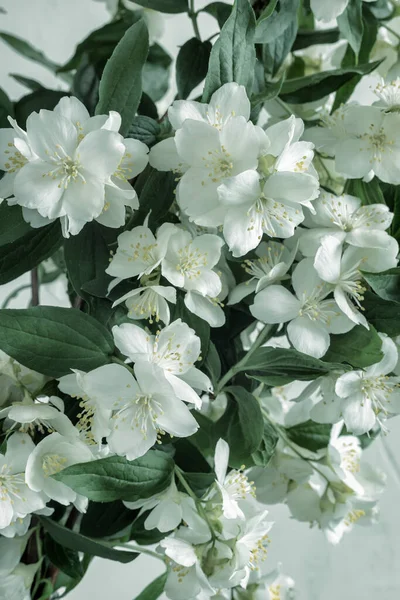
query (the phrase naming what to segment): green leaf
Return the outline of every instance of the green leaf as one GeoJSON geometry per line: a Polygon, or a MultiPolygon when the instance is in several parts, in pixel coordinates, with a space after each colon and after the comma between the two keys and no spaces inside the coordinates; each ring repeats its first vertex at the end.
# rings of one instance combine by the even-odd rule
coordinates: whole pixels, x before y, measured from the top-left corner
{"type": "Polygon", "coordinates": [[[24,235],[32,230],[29,224],[23,219],[21,207],[17,205],[13,206],[9,206],[6,201],[0,204],[0,246],[11,243],[20,238],[24,235]]]}
{"type": "Polygon", "coordinates": [[[133,510],[126,508],[121,501],[116,501],[105,504],[104,503],[90,502],[88,508],[81,521],[80,532],[84,535],[94,538],[105,538],[116,535],[124,530],[132,524],[135,518],[136,514],[133,510]]]}
{"type": "Polygon", "coordinates": [[[231,402],[226,412],[216,424],[218,435],[227,441],[230,447],[229,465],[233,467],[239,467],[244,463],[248,462],[252,454],[258,450],[262,440],[264,429],[264,424],[260,405],[254,396],[244,388],[239,386],[231,386],[225,390],[235,402],[231,402]]]}
{"type": "MultiPolygon", "coordinates": [[[[38,229],[30,229],[27,233],[11,242],[0,246],[0,284],[10,282],[26,272],[32,269],[56,252],[62,242],[62,236],[59,222],[58,221],[38,229]]],[[[23,226],[20,222],[20,227],[17,227],[18,231],[22,231],[23,226]]],[[[16,229],[12,229],[15,234],[16,229]]]]}
{"type": "Polygon", "coordinates": [[[270,386],[275,386],[284,385],[295,380],[308,381],[329,373],[334,370],[343,369],[343,365],[331,362],[326,362],[312,357],[292,349],[265,347],[257,349],[247,363],[241,370],[250,373],[251,377],[270,386]],[[253,374],[254,370],[258,374],[253,374]]]}
{"type": "Polygon", "coordinates": [[[258,93],[252,95],[251,100],[252,106],[253,108],[257,106],[262,103],[266,102],[273,99],[280,94],[283,83],[283,78],[278,81],[269,83],[266,84],[264,89],[262,92],[258,93]]]}
{"type": "Polygon", "coordinates": [[[252,458],[255,465],[264,467],[267,466],[273,455],[275,451],[276,446],[278,442],[279,438],[274,428],[271,424],[266,421],[264,424],[264,429],[261,442],[259,448],[252,454],[252,458]]]}
{"type": "Polygon", "coordinates": [[[167,579],[168,573],[167,571],[161,575],[151,583],[137,596],[136,596],[135,600],[157,600],[164,590],[167,579]]]}
{"type": "Polygon", "coordinates": [[[381,350],[382,342],[375,329],[371,326],[369,330],[359,324],[347,333],[338,335],[332,335],[329,349],[324,358],[328,360],[347,363],[356,368],[365,368],[378,362],[384,357],[381,350]]]}
{"type": "Polygon", "coordinates": [[[249,0],[235,0],[231,14],[222,28],[221,33],[213,47],[210,57],[209,68],[205,83],[203,102],[209,102],[211,95],[224,84],[230,82],[235,82],[245,86],[249,96],[251,91],[256,57],[254,44],[255,18],[253,10],[250,5],[249,0]]]}
{"type": "Polygon", "coordinates": [[[32,112],[37,112],[42,109],[53,110],[60,100],[62,98],[69,95],[69,93],[41,88],[21,98],[14,106],[15,117],[20,127],[25,128],[27,119],[32,112]]]}
{"type": "Polygon", "coordinates": [[[143,91],[155,102],[163,98],[169,88],[170,72],[170,67],[173,59],[170,56],[162,47],[157,44],[153,44],[150,48],[148,53],[147,60],[143,68],[142,79],[142,83],[143,91]]]}
{"type": "Polygon", "coordinates": [[[330,434],[332,425],[328,424],[320,424],[310,420],[308,421],[286,429],[286,433],[291,440],[298,445],[311,451],[315,452],[328,446],[330,441],[330,434]]]}
{"type": "Polygon", "coordinates": [[[158,141],[158,137],[160,133],[161,128],[158,122],[150,117],[144,116],[140,116],[135,117],[131,126],[128,132],[127,137],[137,139],[142,142],[149,146],[153,145],[158,141]]]}
{"type": "Polygon", "coordinates": [[[54,478],[70,487],[77,492],[96,502],[111,502],[117,500],[130,501],[151,496],[165,489],[170,482],[174,466],[174,462],[166,453],[155,450],[149,450],[146,455],[131,462],[120,456],[113,456],[86,463],[82,463],[71,466],[57,473],[54,478]]]}
{"type": "MultiPolygon", "coordinates": [[[[138,216],[141,220],[143,215],[147,215],[150,211],[149,224],[150,227],[159,224],[167,213],[171,205],[175,199],[174,191],[176,186],[175,175],[170,172],[160,172],[148,165],[138,178],[135,185],[135,189],[139,196],[140,210],[138,216]]],[[[144,221],[140,220],[141,224],[144,221]]]]}
{"type": "Polygon", "coordinates": [[[386,300],[370,292],[365,292],[364,296],[363,307],[365,311],[364,313],[369,323],[375,327],[377,331],[385,333],[391,337],[394,337],[400,335],[400,303],[386,300]]]}
{"type": "Polygon", "coordinates": [[[270,17],[258,22],[255,34],[255,41],[263,44],[263,61],[265,72],[271,77],[275,76],[282,65],[292,46],[296,38],[298,26],[297,13],[299,5],[299,0],[280,0],[279,5],[280,10],[273,13],[270,17]]]}
{"type": "Polygon", "coordinates": [[[186,12],[189,10],[188,4],[188,0],[135,0],[136,3],[145,8],[149,8],[157,11],[165,13],[174,14],[186,12]]]}
{"type": "Polygon", "coordinates": [[[100,80],[96,67],[90,62],[87,54],[85,54],[82,59],[77,69],[73,78],[72,89],[73,94],[85,104],[90,114],[93,114],[98,101],[98,97],[100,80]]]}
{"type": "Polygon", "coordinates": [[[107,114],[111,109],[121,113],[122,121],[120,132],[123,135],[128,132],[139,105],[142,91],[142,72],[149,50],[148,32],[144,21],[140,20],[129,28],[116,47],[104,70],[100,83],[99,92],[99,101],[96,108],[96,114],[107,114]]]}
{"type": "Polygon", "coordinates": [[[10,73],[9,76],[22,85],[26,87],[32,91],[36,91],[45,89],[41,83],[37,81],[18,74],[10,73]]]}
{"type": "Polygon", "coordinates": [[[350,0],[346,8],[342,14],[337,17],[337,24],[342,35],[349,43],[355,54],[358,55],[361,45],[363,34],[362,4],[362,0],[350,0]]]}
{"type": "Polygon", "coordinates": [[[398,267],[379,273],[373,273],[363,272],[363,276],[372,289],[379,297],[389,301],[400,302],[400,267],[398,267]]]}
{"type": "Polygon", "coordinates": [[[194,473],[190,472],[185,474],[185,478],[194,493],[201,499],[207,491],[214,482],[215,480],[215,473],[194,473]]]}
{"type": "Polygon", "coordinates": [[[123,563],[129,563],[140,555],[132,551],[117,550],[109,546],[70,530],[56,522],[46,517],[40,516],[39,519],[45,530],[55,542],[68,549],[103,558],[123,563]]]}
{"type": "Polygon", "coordinates": [[[285,81],[282,87],[280,95],[283,100],[288,103],[299,104],[317,100],[322,98],[337,90],[353,78],[357,74],[365,75],[370,73],[379,65],[381,61],[376,61],[370,63],[318,73],[304,77],[285,81]]]}
{"type": "Polygon", "coordinates": [[[54,73],[58,70],[59,65],[49,59],[39,50],[35,48],[25,40],[5,32],[0,32],[0,37],[5,43],[22,56],[46,67],[54,73]]]}
{"type": "Polygon", "coordinates": [[[204,368],[207,372],[214,387],[216,386],[221,376],[221,362],[216,348],[213,342],[210,340],[208,350],[204,362],[204,368]]]}
{"type": "Polygon", "coordinates": [[[292,47],[292,51],[303,49],[313,45],[320,44],[331,44],[337,42],[340,34],[339,29],[336,28],[332,29],[303,30],[298,31],[295,41],[292,47]]]}
{"type": "Polygon", "coordinates": [[[203,81],[207,74],[208,66],[212,45],[209,41],[202,42],[197,38],[191,38],[181,48],[178,55],[176,65],[176,78],[179,98],[186,99],[194,88],[203,81]]]}
{"type": "Polygon", "coordinates": [[[12,103],[2,88],[0,88],[0,127],[5,128],[9,127],[10,125],[7,118],[9,116],[14,117],[14,108],[12,103]]]}
{"type": "Polygon", "coordinates": [[[209,14],[214,17],[217,21],[220,28],[221,29],[230,15],[232,10],[232,6],[223,2],[212,2],[212,3],[201,9],[200,12],[205,12],[209,14]]]}
{"type": "Polygon", "coordinates": [[[110,356],[114,349],[112,336],[101,324],[91,317],[79,311],[60,307],[43,306],[26,309],[8,309],[0,310],[0,348],[23,365],[46,375],[57,378],[70,373],[73,368],[89,371],[110,362],[110,356]]]}
{"type": "Polygon", "coordinates": [[[87,293],[83,287],[85,283],[100,279],[103,283],[105,297],[107,293],[107,286],[110,280],[105,271],[109,263],[110,254],[106,243],[102,235],[101,227],[97,222],[92,222],[87,224],[80,233],[65,240],[64,245],[64,256],[69,278],[74,289],[77,295],[89,301],[91,296],[87,293]]]}
{"type": "Polygon", "coordinates": [[[46,534],[44,542],[44,549],[46,557],[54,565],[64,573],[74,579],[83,577],[84,573],[83,567],[79,559],[79,555],[77,551],[64,547],[58,543],[50,536],[46,534]]]}
{"type": "Polygon", "coordinates": [[[358,197],[361,201],[363,205],[377,204],[378,203],[385,204],[385,199],[380,186],[378,177],[374,177],[371,181],[367,183],[360,179],[350,179],[346,182],[345,193],[358,197]]]}

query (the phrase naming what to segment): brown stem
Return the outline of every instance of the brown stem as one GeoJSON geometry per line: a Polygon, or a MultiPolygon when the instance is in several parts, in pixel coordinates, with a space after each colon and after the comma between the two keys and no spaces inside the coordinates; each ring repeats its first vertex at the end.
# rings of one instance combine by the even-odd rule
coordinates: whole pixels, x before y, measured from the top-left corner
{"type": "Polygon", "coordinates": [[[39,284],[38,269],[37,267],[31,270],[31,291],[32,297],[31,302],[31,306],[37,306],[40,304],[39,297],[39,284]]]}

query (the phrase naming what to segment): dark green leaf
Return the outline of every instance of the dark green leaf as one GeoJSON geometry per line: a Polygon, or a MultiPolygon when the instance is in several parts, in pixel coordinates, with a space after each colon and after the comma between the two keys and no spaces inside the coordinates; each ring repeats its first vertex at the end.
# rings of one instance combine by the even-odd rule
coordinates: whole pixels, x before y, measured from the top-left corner
{"type": "Polygon", "coordinates": [[[20,127],[25,128],[27,119],[32,112],[37,112],[42,109],[53,110],[60,100],[62,98],[69,94],[68,92],[64,92],[45,89],[46,88],[42,88],[22,97],[14,106],[15,113],[15,117],[20,127]]]}
{"type": "Polygon", "coordinates": [[[386,300],[370,292],[365,292],[364,297],[363,306],[365,310],[364,313],[369,323],[375,327],[377,331],[385,333],[392,337],[400,335],[400,303],[386,300]]]}
{"type": "Polygon", "coordinates": [[[221,376],[221,362],[218,353],[214,344],[210,341],[208,349],[204,362],[204,368],[208,374],[213,385],[215,387],[219,380],[221,376]]]}
{"type": "Polygon", "coordinates": [[[272,77],[276,75],[291,49],[296,38],[298,26],[297,13],[299,5],[299,0],[280,0],[279,6],[280,10],[273,13],[270,17],[258,22],[255,35],[255,41],[263,44],[263,63],[266,74],[272,77]]]}
{"type": "Polygon", "coordinates": [[[295,41],[292,47],[292,51],[303,49],[313,45],[320,44],[331,44],[337,42],[339,38],[340,33],[338,29],[334,28],[335,29],[322,29],[307,31],[309,30],[302,30],[298,31],[295,41]]]}
{"type": "Polygon", "coordinates": [[[268,101],[273,99],[280,94],[281,89],[283,84],[283,78],[281,80],[274,82],[266,84],[264,89],[262,92],[252,95],[251,100],[253,108],[260,104],[268,101]]]}
{"type": "Polygon", "coordinates": [[[342,35],[349,43],[356,55],[358,55],[360,50],[363,33],[362,4],[362,0],[350,0],[346,8],[341,15],[337,16],[337,24],[342,35]]]}
{"type": "Polygon", "coordinates": [[[80,532],[84,535],[94,538],[105,538],[116,535],[124,530],[132,524],[135,518],[136,514],[133,510],[126,508],[121,501],[116,501],[107,504],[94,502],[90,502],[88,508],[81,521],[80,532]]]}
{"type": "Polygon", "coordinates": [[[252,454],[252,458],[255,465],[264,467],[267,466],[273,455],[275,451],[276,446],[278,442],[279,438],[273,426],[270,423],[266,422],[264,424],[264,430],[261,442],[259,448],[252,454]]]}
{"type": "Polygon", "coordinates": [[[288,80],[284,82],[280,94],[281,98],[286,102],[290,103],[299,104],[320,99],[337,90],[357,74],[365,75],[370,73],[379,65],[381,61],[376,61],[367,64],[338,69],[314,74],[301,78],[288,80]]]}
{"type": "Polygon", "coordinates": [[[227,441],[230,447],[229,465],[233,467],[239,467],[244,463],[248,462],[252,454],[258,450],[262,440],[264,428],[264,424],[260,405],[254,396],[244,388],[239,386],[231,386],[225,390],[236,402],[230,404],[226,412],[216,424],[218,435],[227,441]]]}
{"type": "Polygon", "coordinates": [[[165,572],[156,579],[145,588],[134,600],[157,600],[164,590],[165,586],[167,580],[168,572],[165,572]]]}
{"type": "Polygon", "coordinates": [[[383,357],[381,350],[382,342],[375,329],[372,327],[368,330],[359,324],[347,333],[338,335],[332,335],[329,349],[324,358],[328,360],[347,363],[356,368],[365,368],[380,361],[383,357]]]}
{"type": "Polygon", "coordinates": [[[140,208],[140,213],[146,215],[150,212],[149,223],[150,226],[155,225],[160,223],[167,213],[171,205],[175,199],[174,191],[176,186],[175,175],[170,172],[160,172],[148,165],[138,178],[135,188],[139,196],[140,208]]]}
{"type": "Polygon", "coordinates": [[[163,490],[169,484],[175,463],[166,453],[155,450],[149,450],[144,456],[132,461],[119,456],[113,456],[87,463],[83,463],[71,466],[54,475],[55,479],[64,483],[77,492],[96,502],[111,502],[115,500],[122,500],[131,501],[139,498],[146,498],[163,490]]]}
{"type": "Polygon", "coordinates": [[[373,273],[363,272],[363,276],[374,292],[379,296],[385,300],[396,302],[400,302],[400,268],[398,267],[379,273],[373,273]]]}
{"type": "Polygon", "coordinates": [[[0,246],[11,243],[20,238],[27,233],[31,231],[30,225],[23,219],[21,207],[17,205],[13,206],[9,206],[6,201],[0,204],[0,246]]]}
{"type": "Polygon", "coordinates": [[[5,32],[0,32],[0,38],[9,46],[18,53],[27,58],[47,68],[53,72],[57,71],[59,65],[49,59],[39,50],[35,48],[25,40],[5,32]]]}
{"type": "Polygon", "coordinates": [[[40,516],[39,519],[45,530],[57,543],[66,548],[87,554],[123,563],[130,562],[139,556],[136,552],[117,550],[112,547],[70,530],[56,522],[48,518],[40,516]]]}
{"type": "Polygon", "coordinates": [[[100,78],[94,65],[90,62],[87,54],[84,54],[74,76],[72,86],[72,90],[75,96],[79,98],[85,105],[89,111],[90,114],[93,114],[98,101],[100,78]]]}
{"type": "Polygon", "coordinates": [[[185,473],[185,478],[194,493],[201,499],[207,491],[214,482],[215,480],[215,473],[193,473],[185,473]]]}
{"type": "Polygon", "coordinates": [[[147,60],[143,68],[142,79],[142,87],[144,92],[155,102],[160,100],[165,95],[169,88],[170,70],[172,59],[168,53],[163,48],[157,44],[153,44],[150,48],[148,53],[147,60]]]}
{"type": "Polygon", "coordinates": [[[127,137],[137,139],[142,142],[149,146],[153,145],[157,142],[157,138],[160,133],[161,129],[159,123],[155,120],[149,117],[145,116],[138,116],[135,117],[127,135],[127,137]]]}
{"type": "Polygon", "coordinates": [[[14,108],[12,103],[5,92],[0,87],[0,127],[5,128],[9,127],[10,125],[7,118],[9,116],[14,117],[14,108]]]}
{"type": "Polygon", "coordinates": [[[107,114],[111,109],[121,113],[122,121],[120,131],[122,135],[128,132],[139,105],[142,91],[142,70],[146,60],[149,48],[148,33],[146,25],[140,20],[129,28],[115,49],[105,68],[100,82],[99,93],[99,102],[96,108],[96,114],[107,114]]]}
{"type": "Polygon", "coordinates": [[[68,576],[74,579],[83,577],[84,571],[81,563],[79,559],[79,555],[77,551],[64,547],[58,543],[50,536],[46,535],[44,542],[44,549],[46,556],[50,561],[54,565],[68,576]]]}
{"type": "MultiPolygon", "coordinates": [[[[59,248],[62,242],[62,236],[59,222],[58,221],[38,229],[30,229],[27,233],[10,243],[4,244],[0,246],[0,284],[6,283],[15,279],[26,272],[32,269],[49,257],[59,248]]],[[[12,232],[22,231],[23,227],[21,223],[19,227],[12,232]]]]}
{"type": "Polygon", "coordinates": [[[248,0],[235,0],[231,14],[222,28],[221,33],[211,52],[208,73],[206,78],[203,96],[203,102],[209,102],[211,95],[224,84],[230,82],[234,82],[246,86],[249,96],[252,88],[254,67],[256,58],[254,45],[255,17],[248,0]]]}
{"type": "Polygon", "coordinates": [[[23,365],[46,375],[57,378],[70,373],[73,368],[89,371],[110,362],[110,356],[114,349],[112,336],[101,324],[91,317],[79,311],[59,307],[43,306],[23,310],[17,309],[8,309],[0,310],[0,348],[5,352],[23,365]]]}
{"type": "Polygon", "coordinates": [[[149,8],[161,12],[173,14],[185,12],[189,10],[188,4],[188,0],[135,0],[136,3],[145,8],[149,8]]]}
{"type": "Polygon", "coordinates": [[[141,99],[138,109],[138,115],[146,116],[156,120],[158,119],[158,111],[156,106],[153,101],[147,94],[143,93],[141,99]]]}
{"type": "Polygon", "coordinates": [[[110,256],[108,248],[103,238],[100,225],[95,222],[87,224],[80,233],[65,240],[64,245],[64,256],[69,278],[76,294],[86,300],[90,300],[90,295],[83,288],[84,284],[91,281],[100,279],[103,284],[104,297],[106,296],[108,283],[112,279],[104,272],[108,265],[110,256]]]}
{"type": "Polygon", "coordinates": [[[310,420],[295,426],[291,427],[286,430],[287,435],[293,442],[302,447],[314,452],[318,451],[319,449],[326,448],[329,444],[332,425],[328,424],[320,424],[310,420]]]}
{"type": "Polygon", "coordinates": [[[251,373],[251,377],[270,386],[277,386],[286,384],[296,380],[308,381],[329,373],[334,370],[343,369],[343,365],[335,363],[322,361],[292,349],[263,347],[257,350],[243,368],[246,373],[251,373]]]}
{"type": "Polygon", "coordinates": [[[192,38],[185,43],[181,48],[178,55],[176,65],[176,78],[179,98],[186,99],[194,88],[203,81],[207,73],[209,60],[212,47],[211,42],[207,41],[203,42],[196,38],[192,38]]]}
{"type": "Polygon", "coordinates": [[[230,15],[232,10],[232,6],[223,2],[213,2],[202,9],[201,8],[201,12],[205,12],[213,16],[218,22],[219,27],[221,29],[230,15]]]}
{"type": "Polygon", "coordinates": [[[360,179],[350,179],[346,182],[345,193],[358,197],[361,201],[363,205],[378,204],[376,203],[385,204],[385,200],[377,177],[374,177],[371,181],[367,183],[360,179]]]}
{"type": "Polygon", "coordinates": [[[45,89],[40,82],[37,81],[27,77],[17,74],[10,73],[10,77],[11,77],[16,81],[22,85],[26,87],[32,91],[35,91],[45,89]]]}

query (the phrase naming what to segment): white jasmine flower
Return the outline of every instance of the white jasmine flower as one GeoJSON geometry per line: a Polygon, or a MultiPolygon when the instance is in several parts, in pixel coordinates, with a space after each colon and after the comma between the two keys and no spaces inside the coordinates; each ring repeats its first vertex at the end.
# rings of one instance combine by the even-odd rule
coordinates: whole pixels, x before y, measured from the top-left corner
{"type": "Polygon", "coordinates": [[[336,394],[335,389],[336,382],[342,373],[340,372],[334,372],[322,377],[320,377],[310,382],[298,396],[293,400],[297,403],[307,401],[311,398],[313,405],[310,411],[310,418],[317,423],[336,423],[340,420],[342,413],[342,399],[336,394]]]}
{"type": "Polygon", "coordinates": [[[295,582],[291,577],[282,573],[279,565],[278,569],[262,577],[259,587],[255,592],[254,600],[295,600],[295,590],[294,592],[295,582]]]}
{"type": "Polygon", "coordinates": [[[91,461],[94,457],[88,447],[80,440],[76,437],[69,437],[63,436],[58,433],[52,433],[41,441],[34,449],[29,456],[26,467],[26,481],[30,489],[36,492],[43,492],[49,498],[58,502],[63,505],[68,505],[73,502],[80,512],[85,512],[87,505],[87,499],[79,495],[65,484],[54,479],[53,475],[74,464],[91,461]]]}
{"type": "Polygon", "coordinates": [[[297,252],[297,245],[292,253],[282,244],[273,241],[261,243],[256,250],[257,259],[248,259],[244,261],[243,266],[245,270],[252,277],[248,280],[239,284],[233,289],[229,295],[228,305],[239,303],[245,297],[254,292],[257,293],[267,287],[284,279],[294,259],[297,252]]]}
{"type": "Polygon", "coordinates": [[[356,435],[360,435],[369,431],[377,423],[382,424],[388,418],[400,412],[400,394],[398,378],[389,376],[397,364],[398,356],[396,345],[389,337],[381,335],[383,358],[380,362],[368,367],[364,371],[358,370],[343,374],[337,381],[335,389],[338,396],[343,399],[342,412],[347,429],[356,435]]]}
{"type": "Polygon", "coordinates": [[[374,92],[379,99],[379,100],[373,104],[382,108],[389,112],[398,112],[400,109],[400,79],[396,78],[398,79],[385,83],[384,79],[375,86],[374,92]]]}
{"type": "Polygon", "coordinates": [[[267,548],[270,542],[268,534],[274,523],[267,521],[268,510],[266,510],[255,516],[240,523],[240,533],[237,538],[234,551],[235,571],[243,571],[243,576],[240,583],[243,588],[247,587],[248,582],[251,572],[259,567],[260,563],[264,561],[267,556],[267,548]]]}
{"type": "Polygon", "coordinates": [[[158,332],[156,336],[151,335],[136,325],[126,323],[119,326],[114,326],[112,331],[115,343],[119,350],[134,362],[147,362],[155,364],[162,369],[167,380],[178,398],[187,402],[194,404],[197,408],[201,408],[201,400],[193,388],[209,392],[213,389],[208,377],[193,365],[199,359],[201,347],[200,339],[187,324],[178,319],[168,326],[158,332]]]}
{"type": "Polygon", "coordinates": [[[322,281],[313,267],[313,259],[305,259],[296,266],[292,276],[292,284],[296,297],[282,286],[271,285],[256,295],[254,303],[250,308],[254,317],[266,323],[284,323],[289,321],[287,332],[289,339],[295,348],[299,351],[317,358],[321,358],[329,348],[330,340],[330,333],[343,333],[348,331],[355,325],[343,313],[334,299],[326,299],[333,289],[322,281]]]}
{"type": "Polygon", "coordinates": [[[343,125],[347,133],[347,138],[336,145],[335,158],[336,171],[350,178],[366,178],[370,180],[375,175],[385,183],[400,184],[400,177],[398,166],[400,155],[400,115],[396,113],[385,113],[381,108],[374,106],[349,106],[344,114],[343,125]]]}
{"type": "Polygon", "coordinates": [[[139,226],[130,231],[126,231],[118,236],[118,248],[107,269],[106,273],[121,280],[150,274],[159,266],[166,253],[170,235],[175,230],[173,225],[169,223],[164,223],[157,231],[155,237],[147,226],[139,226]]]}
{"type": "Polygon", "coordinates": [[[334,297],[339,307],[354,323],[363,325],[368,328],[368,324],[364,316],[359,312],[358,308],[362,309],[363,294],[365,289],[362,283],[362,270],[370,272],[381,272],[396,266],[397,262],[398,244],[394,238],[390,238],[390,245],[384,248],[358,248],[350,245],[343,252],[343,246],[336,236],[326,235],[321,239],[320,246],[315,257],[314,266],[320,277],[334,287],[334,297]]]}
{"type": "Polygon", "coordinates": [[[22,537],[11,540],[0,537],[0,596],[1,600],[31,600],[30,589],[34,579],[35,574],[40,565],[40,562],[28,565],[20,563],[21,558],[25,550],[28,541],[29,535],[25,535],[22,537]]]}
{"type": "Polygon", "coordinates": [[[162,532],[168,532],[177,529],[181,523],[183,516],[183,504],[187,501],[188,496],[177,489],[174,479],[172,479],[169,487],[161,493],[153,495],[151,498],[139,500],[135,502],[124,502],[125,506],[130,509],[134,509],[141,508],[139,515],[146,511],[150,511],[144,523],[145,530],[151,530],[156,528],[162,532]]]}
{"type": "Polygon", "coordinates": [[[123,301],[128,309],[128,317],[135,320],[148,319],[151,324],[155,321],[157,324],[160,320],[167,326],[170,321],[170,311],[168,303],[176,304],[176,291],[174,287],[149,284],[151,285],[137,288],[129,292],[117,300],[113,305],[115,307],[123,301]]]}
{"type": "MultiPolygon", "coordinates": [[[[349,0],[311,0],[310,5],[316,19],[327,23],[335,19],[343,13],[349,3],[349,0]]],[[[371,2],[375,0],[363,0],[366,2],[371,2]]]]}
{"type": "Polygon", "coordinates": [[[126,456],[129,460],[133,460],[145,454],[157,441],[162,434],[166,433],[178,437],[186,437],[195,433],[198,428],[198,424],[186,406],[176,395],[171,385],[165,377],[162,369],[156,365],[142,361],[134,366],[135,378],[125,367],[114,365],[116,369],[114,374],[112,394],[105,392],[103,398],[104,403],[108,402],[114,411],[111,434],[107,438],[110,450],[117,454],[126,456]]]}
{"type": "Polygon", "coordinates": [[[393,214],[386,205],[380,204],[361,206],[361,200],[349,195],[336,196],[322,190],[319,197],[313,204],[315,214],[310,215],[309,226],[313,228],[301,232],[299,244],[300,251],[306,256],[314,256],[317,251],[323,236],[328,235],[334,235],[340,241],[357,247],[376,248],[385,248],[391,244],[391,236],[384,230],[388,229],[393,219],[393,214]]]}
{"type": "Polygon", "coordinates": [[[196,291],[189,291],[185,294],[184,302],[188,310],[207,322],[212,327],[220,327],[224,325],[226,318],[219,298],[211,298],[203,295],[196,291]]]}
{"type": "Polygon", "coordinates": [[[223,504],[222,508],[224,517],[228,519],[245,519],[245,516],[237,501],[245,500],[250,496],[255,498],[255,491],[253,486],[244,473],[235,469],[227,473],[229,456],[229,446],[225,440],[219,439],[216,445],[214,459],[215,463],[216,483],[221,494],[223,504]]]}
{"type": "Polygon", "coordinates": [[[69,419],[64,413],[64,402],[59,398],[54,396],[48,397],[43,396],[35,398],[35,401],[29,400],[19,403],[14,403],[10,406],[0,411],[0,419],[6,416],[5,427],[11,430],[20,424],[19,431],[27,433],[36,429],[41,433],[57,431],[63,435],[78,435],[77,431],[69,419]]]}
{"type": "Polygon", "coordinates": [[[17,519],[26,517],[29,514],[44,507],[45,501],[43,494],[36,493],[29,488],[25,481],[25,471],[27,464],[28,458],[35,447],[31,439],[27,434],[19,433],[14,433],[7,439],[7,450],[4,456],[0,453],[0,530],[7,527],[17,519]]]}

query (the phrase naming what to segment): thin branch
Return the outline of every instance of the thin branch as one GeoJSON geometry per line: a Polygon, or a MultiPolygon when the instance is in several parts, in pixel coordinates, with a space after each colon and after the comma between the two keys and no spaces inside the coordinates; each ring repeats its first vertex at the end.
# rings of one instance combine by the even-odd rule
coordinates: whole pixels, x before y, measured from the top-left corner
{"type": "Polygon", "coordinates": [[[32,295],[31,304],[32,307],[37,306],[40,304],[39,297],[39,282],[38,269],[36,266],[35,268],[31,270],[31,291],[32,295]]]}

